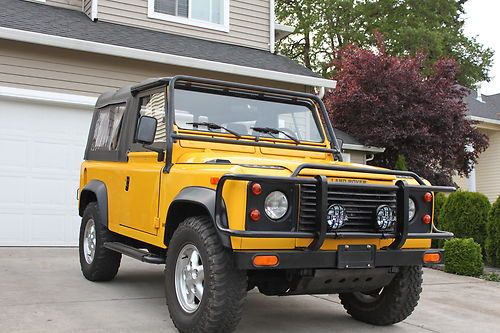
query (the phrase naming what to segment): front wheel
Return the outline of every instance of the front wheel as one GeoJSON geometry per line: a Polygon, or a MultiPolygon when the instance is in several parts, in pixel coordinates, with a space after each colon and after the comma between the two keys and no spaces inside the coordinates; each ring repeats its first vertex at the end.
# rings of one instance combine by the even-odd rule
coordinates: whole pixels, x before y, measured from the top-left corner
{"type": "Polygon", "coordinates": [[[165,289],[167,303],[170,315],[175,326],[182,332],[230,332],[235,329],[241,317],[243,303],[246,295],[247,281],[245,271],[236,270],[229,252],[222,245],[210,220],[205,217],[191,217],[182,222],[175,232],[169,245],[167,252],[165,279],[165,289]]]}
{"type": "Polygon", "coordinates": [[[391,325],[400,322],[405,319],[412,313],[418,302],[421,291],[422,279],[422,266],[411,266],[407,267],[402,267],[393,279],[390,284],[381,289],[368,292],[356,292],[339,294],[342,305],[353,318],[366,323],[382,326],[391,325]]]}

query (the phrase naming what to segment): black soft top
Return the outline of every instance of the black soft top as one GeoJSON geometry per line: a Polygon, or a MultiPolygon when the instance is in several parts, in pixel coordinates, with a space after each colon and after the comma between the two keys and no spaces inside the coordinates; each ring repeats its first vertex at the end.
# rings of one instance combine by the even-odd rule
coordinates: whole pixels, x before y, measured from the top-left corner
{"type": "Polygon", "coordinates": [[[130,84],[113,91],[108,91],[100,95],[96,103],[96,108],[102,108],[102,107],[114,104],[123,103],[131,98],[139,92],[148,89],[167,84],[171,79],[171,77],[161,77],[159,78],[149,78],[137,84],[130,84]]]}

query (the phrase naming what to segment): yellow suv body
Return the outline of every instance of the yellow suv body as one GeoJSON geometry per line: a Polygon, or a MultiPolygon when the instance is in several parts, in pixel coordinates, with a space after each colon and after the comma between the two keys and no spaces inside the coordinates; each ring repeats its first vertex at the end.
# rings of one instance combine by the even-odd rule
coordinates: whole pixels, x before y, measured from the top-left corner
{"type": "MultiPolygon", "coordinates": [[[[395,295],[383,296],[391,288],[383,288],[403,280],[418,289],[421,282],[421,264],[441,262],[442,250],[430,249],[431,239],[453,237],[450,233],[438,231],[433,225],[433,192],[452,191],[453,188],[431,186],[416,174],[342,162],[341,148],[321,100],[316,95],[184,76],[151,80],[104,94],[97,101],[81,172],[78,209],[83,218],[80,234],[80,260],[84,276],[93,281],[112,279],[117,274],[121,253],[149,263],[166,264],[166,292],[169,309],[175,325],[182,331],[216,331],[233,329],[241,316],[241,303],[247,290],[256,287],[265,295],[339,293],[346,308],[353,317],[371,323],[383,325],[396,322],[409,315],[408,310],[395,295]],[[379,309],[372,307],[375,302],[389,302],[379,309]]],[[[418,294],[414,293],[403,301],[417,304],[418,294]]]]}

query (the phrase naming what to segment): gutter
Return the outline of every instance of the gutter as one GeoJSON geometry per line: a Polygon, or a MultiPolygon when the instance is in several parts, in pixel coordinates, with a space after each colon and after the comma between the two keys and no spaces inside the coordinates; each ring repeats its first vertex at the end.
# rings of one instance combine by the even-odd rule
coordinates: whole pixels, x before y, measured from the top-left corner
{"type": "Polygon", "coordinates": [[[348,150],[362,151],[366,152],[381,153],[385,151],[385,148],[375,147],[371,146],[367,146],[355,144],[350,144],[344,143],[342,147],[343,149],[348,150]]]}
{"type": "Polygon", "coordinates": [[[0,27],[0,39],[4,39],[41,45],[94,53],[131,59],[198,69],[269,80],[311,86],[315,86],[329,88],[335,88],[336,81],[320,78],[287,73],[219,62],[169,54],[95,42],[45,34],[15,29],[0,27]]]}
{"type": "Polygon", "coordinates": [[[500,120],[498,120],[487,118],[475,116],[467,116],[468,119],[475,121],[477,121],[490,124],[499,125],[500,125],[500,120]]]}

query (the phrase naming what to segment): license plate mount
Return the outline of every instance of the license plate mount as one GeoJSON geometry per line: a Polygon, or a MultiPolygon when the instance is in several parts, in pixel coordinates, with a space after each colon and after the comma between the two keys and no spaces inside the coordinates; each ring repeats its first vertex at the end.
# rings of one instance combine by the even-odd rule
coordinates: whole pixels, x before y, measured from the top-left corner
{"type": "Polygon", "coordinates": [[[373,245],[370,244],[366,245],[339,245],[337,253],[337,268],[341,269],[362,268],[369,269],[374,268],[376,247],[373,245]]]}

